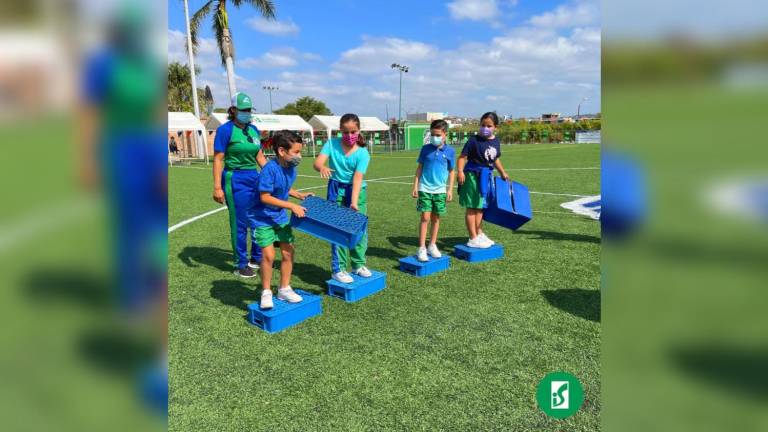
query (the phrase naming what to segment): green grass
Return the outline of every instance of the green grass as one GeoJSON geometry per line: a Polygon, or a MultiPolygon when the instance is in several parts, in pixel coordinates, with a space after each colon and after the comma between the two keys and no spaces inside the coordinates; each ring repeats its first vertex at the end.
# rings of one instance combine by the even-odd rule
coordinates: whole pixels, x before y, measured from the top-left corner
{"type": "MultiPolygon", "coordinates": [[[[233,277],[226,210],[196,221],[169,234],[170,430],[570,430],[594,431],[600,429],[600,224],[567,212],[558,206],[572,197],[533,194],[534,219],[517,232],[486,224],[488,235],[505,246],[505,257],[498,261],[471,265],[454,259],[450,270],[421,280],[397,271],[397,259],[415,252],[417,215],[408,184],[369,182],[369,267],[387,272],[387,289],[354,305],[323,296],[323,314],[273,336],[246,323],[246,305],[258,299],[259,278],[244,280],[233,277]],[[536,408],[535,387],[544,374],[559,370],[574,373],[584,385],[586,400],[582,410],[566,421],[551,420],[536,408]]],[[[599,145],[519,145],[503,148],[503,160],[514,180],[527,184],[532,191],[589,195],[599,193],[599,170],[525,171],[514,168],[599,167],[599,145]]],[[[211,173],[199,165],[169,169],[169,225],[218,207],[211,199],[211,173]]],[[[329,245],[298,232],[292,286],[321,294],[329,277],[329,245]]],[[[366,179],[412,175],[415,167],[415,153],[396,153],[374,156],[366,179]]],[[[445,252],[466,239],[462,210],[455,201],[442,221],[439,244],[445,252]]],[[[320,178],[299,177],[296,188],[323,185],[320,178]]],[[[300,168],[300,174],[314,175],[309,158],[300,168]]],[[[410,182],[405,178],[390,181],[410,182]]]]}

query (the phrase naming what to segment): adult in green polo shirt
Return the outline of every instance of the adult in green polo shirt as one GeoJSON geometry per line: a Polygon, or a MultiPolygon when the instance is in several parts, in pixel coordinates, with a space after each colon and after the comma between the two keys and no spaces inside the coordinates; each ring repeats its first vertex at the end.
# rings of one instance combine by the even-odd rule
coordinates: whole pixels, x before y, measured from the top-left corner
{"type": "Polygon", "coordinates": [[[226,203],[229,212],[230,234],[236,265],[235,274],[242,277],[254,277],[261,261],[262,255],[261,248],[251,239],[251,257],[249,261],[247,246],[248,230],[256,228],[252,212],[258,184],[259,168],[264,166],[267,162],[262,150],[259,131],[251,122],[253,105],[250,97],[243,93],[237,93],[233,98],[228,114],[229,121],[217,129],[214,144],[214,159],[213,168],[214,186],[213,199],[221,204],[226,203]]]}

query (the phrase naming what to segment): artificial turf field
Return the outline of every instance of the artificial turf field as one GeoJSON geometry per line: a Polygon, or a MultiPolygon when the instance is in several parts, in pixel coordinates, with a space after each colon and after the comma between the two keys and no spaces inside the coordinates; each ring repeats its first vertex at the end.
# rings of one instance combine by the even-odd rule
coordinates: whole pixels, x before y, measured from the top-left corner
{"type": "MultiPolygon", "coordinates": [[[[169,428],[176,431],[303,430],[545,430],[592,431],[600,429],[600,230],[598,222],[568,212],[558,205],[582,195],[599,195],[599,145],[537,144],[502,147],[502,160],[512,179],[530,187],[534,219],[515,232],[486,223],[483,227],[490,237],[505,247],[504,259],[474,265],[452,258],[450,270],[421,279],[397,271],[397,259],[416,252],[418,216],[410,192],[417,153],[374,154],[367,175],[369,204],[368,268],[387,272],[387,289],[352,305],[324,295],[323,314],[272,336],[246,323],[246,307],[260,296],[260,278],[240,279],[232,274],[232,256],[226,211],[220,211],[169,232],[169,341],[170,369],[169,428]],[[567,371],[578,377],[585,389],[585,402],[581,410],[567,421],[549,418],[536,407],[535,386],[548,372],[567,371]]],[[[202,165],[169,168],[169,222],[171,226],[219,207],[212,199],[211,169],[202,165]]],[[[325,281],[330,277],[328,244],[296,231],[296,258],[291,286],[319,294],[325,291],[325,281]]],[[[450,253],[454,245],[468,240],[457,195],[442,220],[438,244],[444,253],[450,253]]],[[[325,182],[311,169],[312,159],[305,157],[296,186],[325,196],[325,182]]]]}

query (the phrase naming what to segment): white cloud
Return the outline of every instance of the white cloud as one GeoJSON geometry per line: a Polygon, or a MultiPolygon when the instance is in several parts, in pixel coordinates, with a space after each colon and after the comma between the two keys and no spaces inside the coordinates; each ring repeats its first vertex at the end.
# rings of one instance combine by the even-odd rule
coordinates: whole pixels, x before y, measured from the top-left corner
{"type": "Polygon", "coordinates": [[[558,7],[553,10],[540,15],[533,16],[528,22],[535,26],[549,28],[567,28],[594,24],[598,22],[600,13],[598,4],[591,1],[586,1],[559,5],[558,7]]]}
{"type": "Polygon", "coordinates": [[[499,15],[499,8],[496,0],[455,0],[447,4],[451,17],[458,20],[488,21],[493,20],[499,15]]]}
{"type": "Polygon", "coordinates": [[[292,36],[298,34],[300,31],[300,27],[291,20],[286,21],[268,20],[262,17],[254,17],[247,20],[246,21],[249,27],[259,32],[275,36],[292,36]]]}
{"type": "Polygon", "coordinates": [[[370,94],[374,99],[386,101],[392,101],[397,100],[397,96],[391,92],[387,91],[372,91],[370,94]]]}
{"type": "Polygon", "coordinates": [[[251,57],[243,59],[238,62],[238,66],[248,69],[257,68],[261,69],[278,68],[290,68],[295,66],[299,63],[299,59],[307,59],[316,60],[316,55],[311,53],[302,53],[293,48],[277,48],[263,54],[257,58],[251,57]]]}
{"type": "Polygon", "coordinates": [[[406,64],[432,58],[437,51],[436,47],[421,42],[404,40],[399,38],[364,38],[364,43],[357,47],[346,51],[341,55],[341,59],[334,66],[345,72],[356,72],[369,73],[373,72],[382,73],[388,71],[392,63],[406,64]]]}

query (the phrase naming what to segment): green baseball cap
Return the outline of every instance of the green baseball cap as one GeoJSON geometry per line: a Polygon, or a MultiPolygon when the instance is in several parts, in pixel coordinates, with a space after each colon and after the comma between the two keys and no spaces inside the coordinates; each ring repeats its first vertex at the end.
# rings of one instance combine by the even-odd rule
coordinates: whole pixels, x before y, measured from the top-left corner
{"type": "Polygon", "coordinates": [[[250,97],[244,93],[238,92],[233,96],[232,101],[232,105],[239,110],[248,110],[253,108],[252,102],[250,97]]]}

